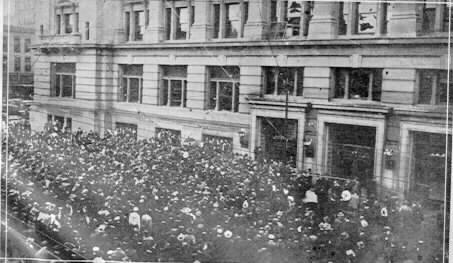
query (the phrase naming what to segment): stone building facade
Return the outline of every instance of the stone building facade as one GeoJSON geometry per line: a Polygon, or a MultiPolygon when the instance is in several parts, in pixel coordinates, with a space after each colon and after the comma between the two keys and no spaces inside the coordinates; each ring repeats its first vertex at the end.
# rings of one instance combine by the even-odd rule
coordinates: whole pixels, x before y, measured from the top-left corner
{"type": "Polygon", "coordinates": [[[72,129],[80,128],[103,133],[107,128],[130,127],[136,129],[139,137],[149,137],[163,129],[199,140],[216,136],[232,141],[234,152],[254,155],[256,147],[260,146],[266,156],[279,159],[284,155],[300,169],[338,177],[357,178],[373,188],[394,192],[402,196],[421,193],[434,200],[443,200],[445,178],[446,140],[451,141],[451,130],[446,128],[448,104],[453,100],[449,92],[448,55],[449,7],[444,3],[384,2],[341,2],[282,0],[98,0],[47,1],[43,2],[35,29],[39,37],[34,47],[39,55],[35,68],[35,102],[31,116],[32,129],[41,130],[50,119],[72,129]]]}

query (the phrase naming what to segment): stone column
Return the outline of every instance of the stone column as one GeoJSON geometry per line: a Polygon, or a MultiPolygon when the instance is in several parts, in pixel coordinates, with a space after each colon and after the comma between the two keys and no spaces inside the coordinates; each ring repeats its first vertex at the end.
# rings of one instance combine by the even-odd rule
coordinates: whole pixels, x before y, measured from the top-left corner
{"type": "Polygon", "coordinates": [[[267,15],[270,4],[270,0],[255,0],[248,2],[249,6],[248,8],[249,12],[248,20],[245,25],[244,32],[244,38],[255,40],[261,40],[265,35],[268,22],[267,15]]]}
{"type": "Polygon", "coordinates": [[[310,22],[308,38],[313,39],[327,39],[336,38],[338,34],[339,5],[339,2],[315,2],[315,4],[313,12],[313,16],[310,22]]]}
{"type": "Polygon", "coordinates": [[[205,41],[211,38],[213,27],[212,22],[211,5],[211,1],[207,0],[194,0],[195,10],[196,16],[195,14],[195,19],[194,23],[191,28],[191,40],[205,41]]]}
{"type": "Polygon", "coordinates": [[[164,18],[163,14],[164,10],[164,5],[163,0],[154,0],[149,2],[149,25],[146,30],[144,36],[144,41],[151,43],[157,43],[162,41],[164,37],[164,18]]]}
{"type": "Polygon", "coordinates": [[[406,3],[400,1],[393,3],[393,8],[391,14],[389,25],[389,35],[396,36],[416,36],[418,31],[421,29],[421,24],[418,18],[417,9],[418,4],[414,4],[411,0],[406,3]]]}

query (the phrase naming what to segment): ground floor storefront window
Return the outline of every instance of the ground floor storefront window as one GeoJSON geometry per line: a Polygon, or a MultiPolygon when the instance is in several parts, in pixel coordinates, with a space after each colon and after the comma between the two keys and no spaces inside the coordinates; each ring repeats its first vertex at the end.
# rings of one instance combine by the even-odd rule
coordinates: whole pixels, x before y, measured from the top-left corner
{"type": "Polygon", "coordinates": [[[448,180],[451,176],[451,148],[450,146],[447,153],[446,145],[451,146],[451,138],[450,134],[448,137],[444,134],[440,134],[423,132],[413,132],[412,155],[412,174],[410,190],[410,195],[424,200],[437,201],[444,201],[445,186],[448,180]]]}
{"type": "Polygon", "coordinates": [[[372,127],[341,124],[328,124],[328,133],[329,135],[327,149],[327,172],[332,176],[348,179],[357,179],[363,187],[369,191],[374,192],[376,188],[374,177],[375,151],[376,135],[376,128],[372,127]]]}
{"type": "Polygon", "coordinates": [[[288,119],[285,126],[285,119],[281,118],[270,118],[262,117],[258,119],[261,123],[261,147],[265,158],[280,161],[287,161],[291,166],[296,166],[297,152],[298,120],[288,119]]]}

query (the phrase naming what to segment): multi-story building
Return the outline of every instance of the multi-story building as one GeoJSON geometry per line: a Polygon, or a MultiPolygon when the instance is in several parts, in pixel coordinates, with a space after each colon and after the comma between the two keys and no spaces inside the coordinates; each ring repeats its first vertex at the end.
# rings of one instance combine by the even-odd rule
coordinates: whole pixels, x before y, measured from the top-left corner
{"type": "Polygon", "coordinates": [[[447,62],[450,9],[445,3],[402,1],[320,2],[293,0],[100,0],[46,1],[35,26],[40,39],[35,47],[40,56],[35,66],[35,103],[31,117],[33,129],[42,130],[48,120],[56,120],[68,128],[91,130],[102,133],[107,129],[127,127],[136,129],[139,137],[149,137],[163,129],[199,140],[220,136],[232,142],[234,151],[254,155],[259,145],[266,156],[277,159],[287,156],[298,168],[338,177],[357,177],[362,183],[402,195],[422,192],[428,199],[443,200],[446,175],[446,141],[451,141],[451,129],[447,129],[448,105],[453,99],[447,62]]]}
{"type": "Polygon", "coordinates": [[[6,93],[11,98],[19,97],[28,99],[32,97],[33,91],[33,67],[34,59],[31,50],[31,45],[34,40],[35,31],[34,28],[36,12],[35,7],[36,1],[30,0],[18,0],[14,1],[3,1],[3,42],[3,98],[6,99],[6,93]]]}

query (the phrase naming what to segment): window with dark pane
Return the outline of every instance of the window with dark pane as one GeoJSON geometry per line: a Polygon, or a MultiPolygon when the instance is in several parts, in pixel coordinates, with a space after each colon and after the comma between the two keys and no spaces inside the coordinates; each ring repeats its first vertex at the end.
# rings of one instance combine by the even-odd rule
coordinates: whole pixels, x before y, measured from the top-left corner
{"type": "Polygon", "coordinates": [[[348,11],[346,6],[345,8],[345,2],[339,2],[339,11],[338,16],[339,14],[338,22],[338,34],[341,35],[345,35],[347,31],[348,23],[347,25],[348,18],[347,20],[348,15],[348,11]]]}
{"type": "Polygon", "coordinates": [[[64,117],[60,116],[54,116],[54,120],[56,124],[57,129],[59,130],[63,129],[64,125],[64,117]]]}
{"type": "Polygon", "coordinates": [[[186,39],[188,34],[189,24],[189,15],[188,8],[186,7],[179,7],[181,8],[176,8],[176,38],[177,40],[186,39]]]}
{"type": "Polygon", "coordinates": [[[56,18],[56,34],[59,34],[57,35],[61,34],[61,15],[57,15],[56,18]]]}
{"type": "Polygon", "coordinates": [[[285,95],[288,91],[288,95],[295,96],[302,96],[303,92],[303,68],[295,67],[264,67],[265,78],[266,82],[264,83],[266,92],[266,94],[275,95],[285,95]]]}
{"type": "Polygon", "coordinates": [[[120,65],[121,73],[121,79],[120,84],[121,84],[120,88],[119,101],[131,103],[142,103],[142,91],[143,69],[143,65],[120,65]]]}
{"type": "Polygon", "coordinates": [[[213,34],[213,38],[215,39],[220,38],[220,4],[214,4],[213,7],[213,28],[214,26],[213,34]]]}
{"type": "Polygon", "coordinates": [[[30,53],[31,48],[30,50],[31,43],[31,39],[28,38],[24,40],[24,52],[28,53],[29,51],[30,53]]]}
{"type": "Polygon", "coordinates": [[[207,108],[211,110],[215,110],[216,109],[217,101],[217,90],[218,82],[210,82],[209,84],[208,99],[207,108]]]}
{"type": "Polygon", "coordinates": [[[130,12],[125,12],[124,22],[125,26],[125,32],[126,30],[125,34],[127,38],[130,34],[131,27],[130,22],[130,12]]]}
{"type": "Polygon", "coordinates": [[[72,21],[73,20],[72,18],[73,14],[64,14],[65,33],[68,34],[73,33],[73,29],[74,25],[72,21]]]}
{"type": "Polygon", "coordinates": [[[429,3],[425,1],[423,4],[422,19],[422,31],[426,33],[429,32],[433,32],[435,31],[436,15],[436,7],[440,4],[433,3],[429,3]]]}
{"type": "Polygon", "coordinates": [[[220,111],[231,111],[235,112],[238,110],[239,98],[239,83],[240,71],[239,67],[227,66],[225,67],[209,67],[209,74],[210,78],[209,87],[208,101],[207,103],[208,109],[214,109],[220,111]]]}
{"type": "Polygon", "coordinates": [[[160,99],[161,105],[177,106],[181,107],[185,107],[186,102],[187,90],[186,84],[187,82],[187,66],[162,66],[162,91],[160,95],[160,99]]]}
{"type": "Polygon", "coordinates": [[[145,15],[144,17],[145,12],[143,10],[141,11],[135,11],[134,13],[135,17],[134,22],[135,20],[135,33],[134,40],[137,41],[143,40],[143,36],[145,29],[145,15]]]}
{"type": "Polygon", "coordinates": [[[19,37],[15,37],[14,40],[14,52],[16,53],[20,53],[21,51],[21,39],[19,37]]]}
{"type": "Polygon", "coordinates": [[[20,72],[21,70],[21,57],[19,56],[15,56],[14,61],[14,71],[16,72],[20,72]]]}
{"type": "Polygon", "coordinates": [[[437,72],[425,70],[427,71],[420,71],[419,73],[419,77],[418,98],[418,103],[421,104],[431,104],[433,90],[433,86],[436,85],[436,73],[437,72]]]}

